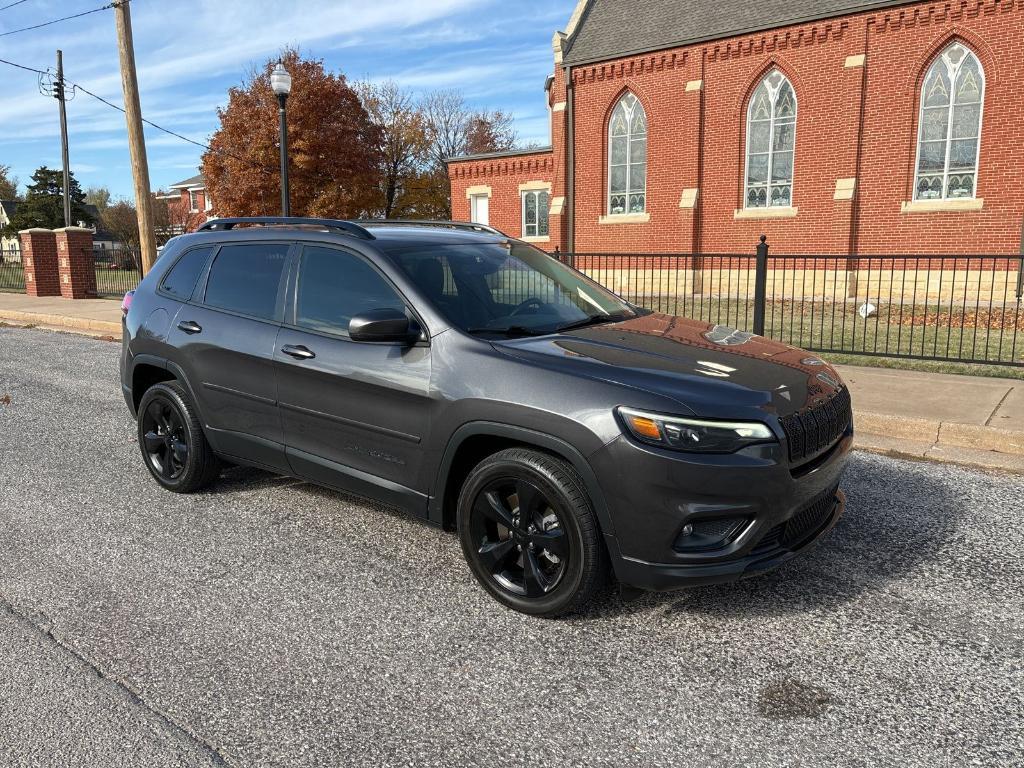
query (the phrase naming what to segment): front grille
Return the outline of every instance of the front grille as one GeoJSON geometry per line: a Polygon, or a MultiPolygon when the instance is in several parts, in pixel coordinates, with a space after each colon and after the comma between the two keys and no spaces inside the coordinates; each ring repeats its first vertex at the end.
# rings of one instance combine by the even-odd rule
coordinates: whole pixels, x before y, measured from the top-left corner
{"type": "Polygon", "coordinates": [[[852,420],[852,407],[848,389],[844,387],[826,402],[798,413],[783,417],[780,421],[787,439],[790,463],[796,463],[814,455],[835,443],[844,433],[852,420]]]}
{"type": "Polygon", "coordinates": [[[820,530],[827,522],[835,504],[837,488],[832,488],[816,498],[787,521],[769,530],[762,538],[750,554],[755,556],[769,553],[782,549],[790,549],[797,548],[820,530]]]}

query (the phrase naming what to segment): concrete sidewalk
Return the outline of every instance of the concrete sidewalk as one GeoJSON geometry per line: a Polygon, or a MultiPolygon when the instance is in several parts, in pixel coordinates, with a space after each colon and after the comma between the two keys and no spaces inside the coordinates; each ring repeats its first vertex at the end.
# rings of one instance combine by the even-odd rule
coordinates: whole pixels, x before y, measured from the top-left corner
{"type": "MultiPolygon", "coordinates": [[[[848,366],[838,366],[841,374],[850,387],[854,402],[858,449],[1024,473],[1024,381],[848,366]]],[[[121,338],[121,319],[119,301],[106,299],[80,300],[29,297],[23,294],[0,293],[0,321],[16,325],[30,325],[121,338]]]]}

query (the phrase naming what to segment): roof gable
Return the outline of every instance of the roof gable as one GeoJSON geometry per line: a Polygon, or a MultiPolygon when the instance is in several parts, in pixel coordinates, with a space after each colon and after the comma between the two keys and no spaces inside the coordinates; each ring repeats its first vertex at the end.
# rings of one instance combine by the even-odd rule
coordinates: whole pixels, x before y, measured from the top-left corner
{"type": "Polygon", "coordinates": [[[589,0],[576,29],[569,39],[564,61],[570,66],[670,48],[874,9],[906,4],[915,0],[815,0],[811,3],[801,3],[790,0],[690,0],[645,0],[639,3],[628,3],[621,0],[589,0]]]}

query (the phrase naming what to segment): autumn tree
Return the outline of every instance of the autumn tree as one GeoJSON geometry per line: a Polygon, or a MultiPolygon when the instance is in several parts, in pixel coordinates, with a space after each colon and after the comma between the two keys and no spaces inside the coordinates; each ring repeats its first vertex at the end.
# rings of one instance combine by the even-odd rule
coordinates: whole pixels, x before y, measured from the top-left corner
{"type": "Polygon", "coordinates": [[[111,202],[111,194],[109,188],[102,186],[89,186],[85,192],[85,202],[90,205],[94,206],[101,215],[109,206],[111,202]]]}
{"type": "Polygon", "coordinates": [[[379,129],[381,166],[377,184],[377,199],[373,207],[375,214],[384,218],[401,217],[414,217],[416,213],[414,188],[420,174],[430,160],[430,142],[425,115],[410,93],[401,89],[393,80],[376,85],[368,83],[359,84],[356,89],[371,119],[379,129]]]}
{"type": "Polygon", "coordinates": [[[19,182],[18,178],[10,175],[11,170],[9,166],[0,164],[0,200],[10,201],[18,199],[18,190],[19,182]]]}
{"type": "Polygon", "coordinates": [[[451,215],[450,184],[447,168],[447,159],[465,155],[509,150],[515,147],[517,138],[511,115],[500,111],[483,111],[470,109],[460,91],[451,89],[432,92],[425,97],[421,106],[425,117],[430,145],[430,164],[421,171],[415,185],[418,210],[429,218],[449,219],[451,215]]]}
{"type": "Polygon", "coordinates": [[[108,206],[100,213],[100,225],[118,240],[131,249],[137,249],[140,244],[140,240],[136,210],[133,204],[125,200],[121,200],[108,206]]]}
{"type": "MultiPolygon", "coordinates": [[[[377,194],[377,173],[381,164],[381,133],[344,77],[326,72],[322,60],[303,59],[297,50],[285,50],[281,58],[293,81],[288,105],[289,180],[293,215],[356,218],[369,211],[377,194]]],[[[270,61],[239,87],[230,88],[227,107],[217,111],[221,126],[210,139],[210,150],[203,155],[202,171],[219,216],[250,216],[277,213],[280,196],[278,125],[278,102],[270,87],[270,72],[277,61],[270,61]]]]}
{"type": "Polygon", "coordinates": [[[195,232],[206,219],[205,213],[192,211],[180,198],[168,199],[164,191],[158,191],[154,196],[153,206],[154,228],[158,245],[163,245],[174,236],[186,233],[195,232]]]}
{"type": "MultiPolygon", "coordinates": [[[[39,167],[32,177],[33,183],[28,186],[25,198],[19,205],[6,230],[9,234],[23,230],[36,227],[53,229],[65,226],[63,207],[63,176],[62,171],[45,167],[39,167]]],[[[72,224],[83,223],[87,225],[93,223],[93,217],[85,207],[85,197],[78,182],[72,172],[70,179],[71,216],[72,224]]]]}

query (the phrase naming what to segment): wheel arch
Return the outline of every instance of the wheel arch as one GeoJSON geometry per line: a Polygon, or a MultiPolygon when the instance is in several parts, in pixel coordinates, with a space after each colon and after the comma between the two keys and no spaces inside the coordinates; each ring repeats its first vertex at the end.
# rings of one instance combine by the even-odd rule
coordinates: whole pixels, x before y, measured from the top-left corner
{"type": "Polygon", "coordinates": [[[435,486],[436,492],[430,497],[428,514],[431,521],[448,529],[454,528],[456,512],[455,504],[463,483],[472,468],[487,456],[510,447],[532,448],[555,456],[570,464],[583,480],[603,534],[614,535],[614,529],[604,496],[593,470],[583,454],[565,440],[549,434],[518,426],[493,422],[473,422],[462,425],[450,438],[438,469],[435,486]]]}
{"type": "Polygon", "coordinates": [[[182,369],[175,363],[166,359],[152,355],[140,354],[133,359],[130,374],[133,415],[137,415],[138,407],[145,392],[155,384],[167,381],[178,381],[188,392],[194,405],[198,410],[198,403],[195,394],[182,369]]]}

